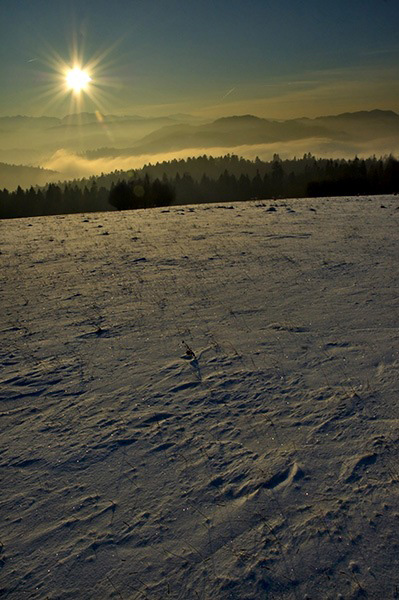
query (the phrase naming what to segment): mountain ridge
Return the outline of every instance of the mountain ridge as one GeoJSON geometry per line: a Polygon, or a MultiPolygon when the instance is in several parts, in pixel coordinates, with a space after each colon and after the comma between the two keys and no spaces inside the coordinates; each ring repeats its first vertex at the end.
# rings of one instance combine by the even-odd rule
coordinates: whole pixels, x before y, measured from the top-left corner
{"type": "Polygon", "coordinates": [[[293,119],[282,121],[277,121],[247,114],[223,117],[202,125],[182,124],[166,125],[148,134],[129,147],[121,148],[104,148],[86,152],[85,156],[90,157],[121,156],[176,151],[192,148],[233,147],[258,144],[283,142],[311,138],[329,138],[340,141],[347,141],[354,136],[360,139],[369,139],[368,132],[372,133],[371,138],[378,136],[388,136],[392,134],[392,125],[399,131],[399,115],[392,111],[384,111],[376,109],[375,111],[361,111],[308,119],[293,119]],[[362,129],[361,125],[366,120],[369,128],[362,129]]]}
{"type": "Polygon", "coordinates": [[[4,115],[0,116],[0,123],[14,120],[17,122],[32,122],[44,120],[63,123],[72,122],[84,119],[88,122],[101,122],[101,119],[108,119],[112,121],[138,120],[136,121],[169,119],[174,120],[180,119],[197,121],[200,118],[202,121],[213,122],[239,119],[258,120],[264,120],[276,122],[288,122],[300,120],[307,120],[314,121],[320,119],[327,119],[362,116],[384,116],[399,117],[399,113],[389,109],[375,109],[358,111],[346,112],[336,114],[320,115],[316,117],[310,117],[300,116],[288,119],[278,119],[267,117],[262,117],[249,113],[228,115],[209,120],[193,115],[181,113],[148,117],[140,115],[119,115],[107,114],[85,111],[77,113],[69,113],[61,117],[56,117],[44,115],[40,116],[23,115],[19,114],[15,115],[4,115]],[[100,119],[96,116],[100,114],[100,119]]]}

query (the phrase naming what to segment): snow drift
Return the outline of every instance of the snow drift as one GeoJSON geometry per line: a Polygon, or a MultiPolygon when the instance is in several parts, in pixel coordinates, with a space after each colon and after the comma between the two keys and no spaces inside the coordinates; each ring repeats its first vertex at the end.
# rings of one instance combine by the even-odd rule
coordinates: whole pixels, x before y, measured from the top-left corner
{"type": "Polygon", "coordinates": [[[14,600],[25,598],[78,599],[98,598],[205,599],[397,597],[399,564],[397,531],[399,515],[398,428],[398,201],[397,197],[256,202],[38,218],[1,222],[2,336],[1,358],[2,482],[0,531],[3,598],[14,600]]]}

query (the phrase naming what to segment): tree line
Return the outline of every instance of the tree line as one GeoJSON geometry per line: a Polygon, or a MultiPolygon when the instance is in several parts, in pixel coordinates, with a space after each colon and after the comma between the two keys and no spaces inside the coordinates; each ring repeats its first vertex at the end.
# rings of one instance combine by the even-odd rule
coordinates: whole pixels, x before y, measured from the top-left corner
{"type": "Polygon", "coordinates": [[[256,159],[252,161],[229,154],[223,157],[217,158],[205,156],[148,165],[139,170],[121,171],[80,180],[24,190],[19,186],[16,191],[0,190],[0,218],[4,218],[129,209],[192,203],[235,201],[281,197],[291,197],[392,194],[399,192],[399,161],[392,157],[345,160],[341,159],[318,159],[307,153],[300,159],[283,160],[276,154],[271,161],[267,162],[256,159]]]}
{"type": "Polygon", "coordinates": [[[152,182],[147,174],[144,178],[136,178],[128,181],[118,180],[116,184],[112,182],[109,190],[103,186],[99,187],[94,179],[90,185],[81,186],[68,183],[61,185],[52,183],[44,188],[31,188],[24,190],[19,186],[16,191],[0,190],[0,218],[12,218],[81,213],[146,208],[151,208],[159,206],[166,206],[172,203],[175,197],[173,189],[168,183],[162,182],[156,179],[152,182]]]}

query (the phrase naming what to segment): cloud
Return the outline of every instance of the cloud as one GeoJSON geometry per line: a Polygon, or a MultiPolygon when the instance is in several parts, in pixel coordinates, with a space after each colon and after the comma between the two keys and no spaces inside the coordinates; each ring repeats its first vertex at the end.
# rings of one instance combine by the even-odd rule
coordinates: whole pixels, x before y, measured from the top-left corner
{"type": "Polygon", "coordinates": [[[392,153],[399,156],[399,140],[395,141],[391,138],[362,142],[347,142],[333,141],[327,138],[309,138],[295,141],[230,147],[191,148],[180,151],[136,156],[126,156],[107,158],[89,159],[70,152],[64,149],[60,149],[48,160],[41,164],[44,168],[55,170],[66,179],[80,178],[120,170],[124,171],[140,168],[147,164],[204,155],[221,156],[230,153],[238,155],[248,159],[254,159],[258,156],[262,160],[270,160],[276,152],[283,158],[300,157],[309,152],[318,157],[335,158],[352,158],[356,155],[360,157],[367,157],[374,154],[381,156],[392,153]]]}
{"type": "Polygon", "coordinates": [[[128,170],[142,167],[146,162],[150,162],[150,156],[128,156],[107,158],[89,159],[65,149],[59,149],[48,159],[40,164],[42,167],[56,171],[67,179],[80,178],[111,172],[117,170],[128,170]]]}
{"type": "Polygon", "coordinates": [[[254,114],[268,118],[281,119],[297,118],[302,116],[313,117],[362,110],[371,110],[376,108],[399,111],[399,83],[397,75],[397,66],[384,65],[380,67],[360,65],[356,66],[351,65],[345,67],[296,71],[278,76],[261,76],[255,81],[249,83],[246,79],[234,81],[235,87],[230,89],[213,89],[205,88],[183,98],[181,94],[178,100],[169,103],[157,104],[136,104],[131,100],[124,103],[122,112],[128,113],[133,112],[149,116],[167,115],[178,112],[190,113],[206,119],[235,114],[254,114]]]}
{"type": "Polygon", "coordinates": [[[281,119],[297,118],[302,116],[311,117],[378,108],[390,110],[399,110],[399,85],[396,68],[386,66],[380,68],[361,66],[349,66],[347,67],[304,71],[287,75],[265,78],[249,84],[238,83],[233,96],[226,95],[217,102],[210,102],[203,98],[202,106],[193,98],[191,110],[208,119],[227,115],[251,113],[268,118],[281,119]]]}

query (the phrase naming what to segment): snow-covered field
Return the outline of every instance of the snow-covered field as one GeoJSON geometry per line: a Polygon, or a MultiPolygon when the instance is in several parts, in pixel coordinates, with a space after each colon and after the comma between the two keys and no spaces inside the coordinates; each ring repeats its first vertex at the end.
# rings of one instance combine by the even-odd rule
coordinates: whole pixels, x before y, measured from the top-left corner
{"type": "Polygon", "coordinates": [[[1,221],[1,436],[0,595],[10,600],[41,599],[207,600],[399,598],[399,355],[399,304],[398,197],[271,201],[1,221]]]}

